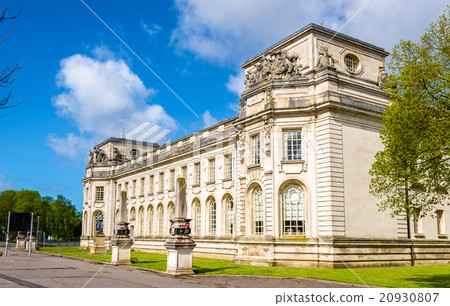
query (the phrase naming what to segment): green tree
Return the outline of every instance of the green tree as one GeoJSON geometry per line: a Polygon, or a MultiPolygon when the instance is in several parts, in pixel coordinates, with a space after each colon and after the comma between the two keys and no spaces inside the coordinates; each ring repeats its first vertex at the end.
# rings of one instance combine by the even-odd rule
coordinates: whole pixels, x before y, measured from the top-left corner
{"type": "Polygon", "coordinates": [[[78,239],[81,234],[81,225],[82,221],[81,217],[81,213],[76,211],[75,207],[72,205],[71,201],[67,199],[62,195],[58,195],[56,200],[55,200],[50,203],[52,219],[52,234],[55,239],[69,241],[67,240],[78,239]]]}
{"type": "Polygon", "coordinates": [[[449,118],[450,104],[450,6],[448,6],[442,15],[427,28],[419,43],[408,41],[402,41],[394,47],[391,61],[388,65],[392,72],[385,86],[391,102],[383,115],[383,128],[380,133],[384,149],[376,154],[370,173],[372,177],[370,188],[371,193],[382,200],[378,205],[381,210],[391,209],[393,216],[405,212],[408,219],[414,211],[420,218],[434,211],[436,205],[448,203],[450,183],[450,122],[449,118]]]}
{"type": "Polygon", "coordinates": [[[6,228],[7,226],[8,212],[12,211],[14,206],[14,197],[16,193],[16,191],[12,190],[6,190],[1,193],[0,198],[0,228],[4,227],[6,228]]]}

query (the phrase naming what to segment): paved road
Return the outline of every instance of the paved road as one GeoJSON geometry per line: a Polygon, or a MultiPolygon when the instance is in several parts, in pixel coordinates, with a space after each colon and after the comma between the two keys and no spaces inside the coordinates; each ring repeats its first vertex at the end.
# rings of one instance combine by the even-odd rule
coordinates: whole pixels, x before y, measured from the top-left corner
{"type": "Polygon", "coordinates": [[[128,266],[116,266],[100,264],[62,257],[57,257],[34,252],[30,258],[27,252],[9,249],[7,257],[0,256],[0,288],[92,288],[181,288],[185,287],[192,288],[221,288],[225,287],[232,288],[343,288],[362,287],[357,285],[299,278],[286,278],[243,276],[208,276],[174,277],[155,272],[128,266]]]}

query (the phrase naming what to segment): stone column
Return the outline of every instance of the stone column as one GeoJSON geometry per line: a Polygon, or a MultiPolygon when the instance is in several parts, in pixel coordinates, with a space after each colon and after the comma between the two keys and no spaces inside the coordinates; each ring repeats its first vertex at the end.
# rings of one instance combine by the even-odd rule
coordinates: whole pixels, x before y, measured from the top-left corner
{"type": "Polygon", "coordinates": [[[119,221],[113,237],[111,241],[112,256],[111,263],[115,265],[124,264],[131,264],[131,248],[133,241],[130,237],[130,231],[128,227],[127,216],[127,192],[121,192],[120,198],[119,217],[119,221]]]}
{"type": "Polygon", "coordinates": [[[173,275],[190,275],[194,274],[192,267],[192,254],[193,250],[196,245],[189,234],[190,234],[190,227],[189,225],[190,219],[186,219],[187,214],[186,191],[186,187],[185,178],[178,178],[176,182],[176,190],[175,213],[174,219],[172,221],[172,227],[170,231],[171,237],[166,241],[165,246],[167,249],[167,268],[166,273],[173,275]]]}

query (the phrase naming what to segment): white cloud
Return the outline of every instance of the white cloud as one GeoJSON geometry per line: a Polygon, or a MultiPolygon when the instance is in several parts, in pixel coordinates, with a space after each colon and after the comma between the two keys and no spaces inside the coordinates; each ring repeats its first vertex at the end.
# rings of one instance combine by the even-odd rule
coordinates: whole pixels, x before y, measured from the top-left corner
{"type": "Polygon", "coordinates": [[[153,22],[150,26],[148,25],[143,21],[141,21],[141,27],[143,31],[147,33],[150,37],[154,37],[161,29],[161,27],[153,22]]]}
{"type": "Polygon", "coordinates": [[[48,137],[48,144],[54,149],[56,153],[75,160],[81,153],[70,153],[68,147],[78,152],[82,151],[85,156],[87,147],[111,137],[118,137],[122,128],[129,130],[146,120],[164,127],[174,130],[177,125],[174,119],[168,115],[160,105],[150,105],[146,103],[155,91],[146,87],[137,75],[133,73],[129,67],[124,61],[111,58],[111,53],[100,50],[93,52],[101,58],[92,58],[85,55],[77,54],[62,60],[60,70],[57,75],[57,84],[64,91],[53,99],[53,103],[59,115],[72,119],[81,135],[70,134],[64,137],[57,136],[51,133],[48,137]]]}
{"type": "Polygon", "coordinates": [[[205,111],[201,116],[202,116],[203,124],[203,128],[206,128],[211,126],[219,122],[218,121],[218,120],[211,115],[209,111],[209,110],[205,111]]]}
{"type": "MultiPolygon", "coordinates": [[[[298,1],[282,0],[248,0],[239,2],[226,0],[176,0],[175,4],[180,14],[177,27],[172,34],[172,41],[179,50],[189,51],[204,59],[229,63],[245,60],[312,22],[319,24],[324,20],[324,26],[338,30],[368,1],[364,0],[328,0],[318,1],[302,0],[298,1]]],[[[447,3],[445,0],[430,1],[414,0],[372,0],[345,26],[342,32],[384,48],[389,49],[401,39],[417,38],[424,30],[427,25],[442,13],[447,3]]]]}
{"type": "Polygon", "coordinates": [[[67,158],[71,160],[75,160],[79,158],[83,153],[87,157],[87,153],[90,148],[95,144],[93,140],[82,136],[78,136],[70,132],[66,137],[58,137],[55,133],[50,133],[47,138],[47,144],[53,149],[55,153],[63,157],[67,158]]]}
{"type": "Polygon", "coordinates": [[[229,91],[234,93],[238,96],[240,96],[244,89],[244,85],[245,77],[244,72],[245,71],[241,70],[236,74],[238,75],[230,75],[227,84],[226,82],[226,87],[227,87],[229,91]]]}
{"type": "MultiPolygon", "coordinates": [[[[215,63],[231,65],[236,67],[246,60],[289,35],[311,23],[320,24],[323,20],[324,26],[338,31],[345,23],[342,33],[346,34],[381,47],[389,51],[402,39],[410,39],[417,40],[424,31],[426,27],[442,13],[448,1],[444,0],[427,1],[419,0],[372,0],[357,14],[352,18],[355,13],[366,4],[368,0],[324,0],[320,1],[302,0],[295,1],[287,0],[250,0],[242,1],[216,0],[175,0],[175,6],[179,13],[177,28],[172,32],[172,44],[176,47],[177,52],[188,51],[200,58],[215,63]]],[[[236,76],[231,76],[227,86],[231,92],[237,93],[237,86],[232,86],[232,80],[237,82],[236,76]]]]}
{"type": "Polygon", "coordinates": [[[237,113],[238,113],[240,107],[239,102],[231,102],[228,104],[228,108],[233,111],[237,113]]]}

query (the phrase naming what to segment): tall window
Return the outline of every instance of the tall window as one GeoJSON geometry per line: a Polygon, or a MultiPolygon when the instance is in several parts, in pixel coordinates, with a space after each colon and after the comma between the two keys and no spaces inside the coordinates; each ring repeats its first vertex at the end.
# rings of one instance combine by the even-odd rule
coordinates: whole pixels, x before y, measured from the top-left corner
{"type": "Polygon", "coordinates": [[[201,172],[200,163],[196,163],[194,164],[195,178],[194,183],[195,185],[199,185],[201,181],[201,172]]]}
{"type": "Polygon", "coordinates": [[[300,160],[302,159],[301,152],[301,129],[297,130],[287,130],[283,131],[284,145],[284,159],[287,160],[300,160]]]}
{"type": "Polygon", "coordinates": [[[422,218],[420,218],[420,210],[416,209],[414,209],[413,217],[414,221],[414,234],[419,235],[423,234],[423,227],[422,218]]]}
{"type": "Polygon", "coordinates": [[[164,209],[162,204],[161,203],[158,207],[157,215],[158,217],[158,235],[163,235],[164,225],[164,209]]]}
{"type": "Polygon", "coordinates": [[[145,178],[141,178],[140,191],[140,195],[143,196],[144,194],[145,182],[145,178]]]}
{"type": "Polygon", "coordinates": [[[257,187],[253,193],[253,233],[256,235],[263,235],[264,233],[264,220],[263,199],[263,195],[261,187],[257,187]]]}
{"type": "Polygon", "coordinates": [[[209,181],[211,182],[215,181],[215,157],[214,159],[210,159],[209,162],[209,181]]]}
{"type": "Polygon", "coordinates": [[[233,200],[230,196],[226,201],[226,234],[229,235],[233,235],[234,227],[234,205],[233,200]]]}
{"type": "Polygon", "coordinates": [[[282,221],[283,230],[282,228],[283,235],[304,235],[305,231],[305,214],[304,199],[303,190],[300,186],[293,184],[289,184],[284,190],[282,194],[282,198],[283,222],[282,221]]]}
{"type": "Polygon", "coordinates": [[[252,164],[255,165],[259,165],[261,161],[260,158],[260,135],[258,134],[251,138],[252,140],[252,164]]]}
{"type": "Polygon", "coordinates": [[[445,235],[445,222],[444,217],[443,210],[437,210],[436,213],[437,217],[438,235],[445,235]]]}
{"type": "Polygon", "coordinates": [[[104,187],[102,186],[97,186],[96,189],[96,198],[95,198],[97,202],[103,202],[104,200],[104,187]]]}
{"type": "Polygon", "coordinates": [[[171,224],[170,220],[173,220],[174,219],[175,209],[173,202],[172,204],[171,202],[168,206],[168,227],[170,230],[171,224]]]}
{"type": "Polygon", "coordinates": [[[232,178],[232,154],[228,154],[226,155],[225,156],[225,178],[232,178]]]}
{"type": "Polygon", "coordinates": [[[209,218],[210,216],[210,235],[215,235],[216,233],[216,218],[217,216],[216,211],[217,213],[216,207],[216,203],[215,199],[212,199],[210,203],[209,218]]]}
{"type": "Polygon", "coordinates": [[[154,207],[150,205],[148,208],[148,214],[147,212],[148,218],[148,235],[152,235],[153,233],[152,229],[153,225],[154,212],[153,208],[154,207]]]}
{"type": "Polygon", "coordinates": [[[170,173],[170,190],[172,190],[172,192],[175,188],[175,170],[171,170],[170,173]]]}
{"type": "Polygon", "coordinates": [[[154,177],[152,174],[149,178],[149,194],[153,194],[154,192],[154,177]]]}
{"type": "Polygon", "coordinates": [[[164,173],[162,173],[164,172],[160,173],[159,192],[160,193],[164,192],[164,173]]]}
{"type": "Polygon", "coordinates": [[[139,227],[138,230],[138,234],[139,236],[143,236],[144,234],[144,208],[142,207],[140,207],[138,211],[138,223],[139,227]]]}
{"type": "Polygon", "coordinates": [[[183,177],[187,179],[187,166],[183,166],[185,167],[182,167],[182,177],[183,177]]]}
{"type": "Polygon", "coordinates": [[[201,207],[200,202],[198,202],[194,204],[194,208],[195,226],[195,235],[200,236],[201,234],[201,207]]]}
{"type": "Polygon", "coordinates": [[[136,180],[133,180],[132,183],[132,197],[135,197],[136,195],[136,180]]]}

